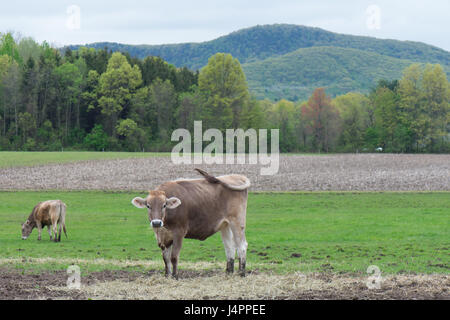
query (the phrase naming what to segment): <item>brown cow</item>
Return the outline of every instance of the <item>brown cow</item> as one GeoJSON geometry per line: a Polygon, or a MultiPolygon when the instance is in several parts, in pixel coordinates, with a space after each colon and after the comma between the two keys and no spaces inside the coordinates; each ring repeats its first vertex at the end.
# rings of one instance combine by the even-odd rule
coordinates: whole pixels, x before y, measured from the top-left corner
{"type": "Polygon", "coordinates": [[[48,231],[51,241],[52,239],[52,231],[53,229],[54,241],[58,243],[61,239],[61,229],[62,227],[67,238],[65,223],[66,205],[60,200],[50,200],[42,202],[38,203],[33,209],[30,215],[27,220],[22,226],[22,239],[24,240],[28,238],[34,228],[37,227],[39,233],[38,240],[41,240],[41,232],[43,227],[47,226],[48,231]],[[58,235],[57,228],[59,222],[59,233],[58,235]],[[49,228],[52,227],[52,230],[49,228]]]}
{"type": "Polygon", "coordinates": [[[234,269],[234,262],[236,250],[239,260],[239,271],[241,276],[245,276],[245,271],[247,244],[245,236],[246,213],[248,190],[250,183],[248,178],[242,175],[230,175],[214,177],[199,169],[195,169],[205,177],[202,179],[178,180],[164,183],[155,190],[150,192],[145,199],[137,197],[132,200],[132,204],[139,208],[148,208],[148,218],[158,240],[158,244],[162,250],[166,277],[170,272],[170,263],[172,267],[172,275],[177,279],[177,266],[183,238],[204,240],[220,230],[225,249],[227,260],[227,273],[232,273],[234,269]]]}

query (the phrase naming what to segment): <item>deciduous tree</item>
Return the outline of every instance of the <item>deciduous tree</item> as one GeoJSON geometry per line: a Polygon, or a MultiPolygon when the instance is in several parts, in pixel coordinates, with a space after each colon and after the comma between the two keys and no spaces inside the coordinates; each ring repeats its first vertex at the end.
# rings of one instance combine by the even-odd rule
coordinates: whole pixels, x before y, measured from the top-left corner
{"type": "Polygon", "coordinates": [[[207,127],[222,129],[239,127],[241,113],[245,104],[248,103],[249,94],[247,82],[244,73],[238,60],[234,58],[229,54],[221,53],[217,53],[210,58],[207,65],[200,71],[199,78],[199,85],[200,91],[206,96],[206,103],[204,107],[204,115],[207,127]]]}
{"type": "Polygon", "coordinates": [[[322,151],[329,152],[337,137],[338,121],[339,113],[331,101],[331,98],[325,94],[324,88],[317,88],[313,93],[309,99],[307,104],[302,108],[302,116],[306,121],[308,130],[313,138],[313,148],[318,152],[322,151]]]}

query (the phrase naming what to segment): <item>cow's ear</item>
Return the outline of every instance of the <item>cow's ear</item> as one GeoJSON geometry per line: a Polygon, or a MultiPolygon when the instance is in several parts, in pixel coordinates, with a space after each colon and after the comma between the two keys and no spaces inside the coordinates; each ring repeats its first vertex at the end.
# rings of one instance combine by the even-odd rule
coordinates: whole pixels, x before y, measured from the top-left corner
{"type": "Polygon", "coordinates": [[[140,197],[135,197],[131,202],[135,207],[140,208],[145,208],[146,206],[146,200],[140,197]]]}
{"type": "Polygon", "coordinates": [[[167,208],[172,209],[174,209],[178,207],[181,203],[181,202],[178,198],[174,197],[172,197],[166,200],[166,202],[167,208]]]}

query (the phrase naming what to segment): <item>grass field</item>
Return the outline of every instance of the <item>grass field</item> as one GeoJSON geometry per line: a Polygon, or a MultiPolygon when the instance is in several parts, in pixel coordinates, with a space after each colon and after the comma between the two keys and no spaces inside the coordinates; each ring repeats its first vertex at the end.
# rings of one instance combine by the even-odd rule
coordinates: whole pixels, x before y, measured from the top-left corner
{"type": "Polygon", "coordinates": [[[252,183],[249,196],[247,218],[247,240],[249,244],[247,259],[248,277],[225,276],[225,255],[220,235],[215,235],[203,242],[185,239],[179,262],[180,281],[163,277],[163,261],[145,212],[131,205],[130,200],[141,193],[132,190],[146,190],[166,181],[183,177],[197,177],[191,165],[174,165],[166,153],[68,152],[0,152],[0,205],[0,299],[316,299],[448,299],[450,284],[450,197],[448,155],[339,154],[326,156],[280,155],[280,169],[278,175],[267,177],[259,175],[259,166],[243,165],[204,165],[200,167],[213,174],[241,173],[249,177],[252,183]],[[20,228],[37,202],[47,199],[61,199],[68,204],[67,225],[69,238],[59,243],[50,242],[45,229],[39,243],[36,229],[28,240],[22,240],[20,228]],[[82,289],[76,291],[67,288],[67,267],[73,264],[80,266],[82,289]],[[381,289],[369,289],[367,268],[372,265],[378,266],[382,275],[381,289]]]}
{"type": "Polygon", "coordinates": [[[10,152],[2,151],[0,154],[0,168],[5,168],[25,166],[30,166],[60,163],[64,163],[76,161],[91,160],[123,159],[132,158],[152,157],[155,156],[170,155],[170,153],[160,153],[116,152],[50,152],[10,152]]]}
{"type": "MultiPolygon", "coordinates": [[[[294,272],[325,272],[338,273],[345,272],[365,274],[368,265],[377,265],[383,274],[414,273],[449,273],[450,223],[450,192],[412,193],[371,193],[329,192],[295,193],[250,193],[247,216],[248,269],[255,271],[271,271],[283,274],[294,272]]],[[[78,263],[83,273],[105,269],[162,270],[163,265],[160,252],[148,223],[146,211],[134,208],[130,202],[133,197],[144,195],[126,192],[22,192],[0,192],[0,264],[33,271],[66,269],[70,263],[78,263]],[[67,216],[68,240],[63,237],[60,243],[50,242],[45,229],[42,242],[37,241],[37,230],[33,232],[28,241],[21,240],[20,226],[26,219],[36,202],[46,199],[61,199],[68,205],[67,216]]],[[[220,235],[217,234],[203,242],[185,239],[179,263],[180,270],[191,268],[225,269],[225,255],[220,235]]]]}
{"type": "MultiPolygon", "coordinates": [[[[16,152],[4,151],[0,151],[0,168],[9,168],[25,166],[33,166],[40,165],[64,163],[91,160],[100,160],[123,159],[170,156],[170,152],[91,152],[87,151],[83,152],[77,151],[53,152],[24,152],[20,151],[16,152]]],[[[294,153],[285,155],[317,155],[315,154],[307,154],[294,153]]],[[[321,154],[324,156],[328,154],[321,154]]]]}

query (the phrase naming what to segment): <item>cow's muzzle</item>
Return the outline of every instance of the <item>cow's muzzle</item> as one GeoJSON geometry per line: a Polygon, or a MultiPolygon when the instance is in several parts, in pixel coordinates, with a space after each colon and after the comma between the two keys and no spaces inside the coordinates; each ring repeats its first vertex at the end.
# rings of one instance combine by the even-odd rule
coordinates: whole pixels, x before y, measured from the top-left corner
{"type": "Polygon", "coordinates": [[[156,220],[152,220],[150,224],[152,226],[150,227],[157,228],[163,227],[163,221],[159,219],[154,219],[156,220]]]}

